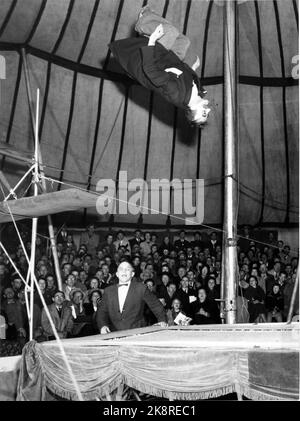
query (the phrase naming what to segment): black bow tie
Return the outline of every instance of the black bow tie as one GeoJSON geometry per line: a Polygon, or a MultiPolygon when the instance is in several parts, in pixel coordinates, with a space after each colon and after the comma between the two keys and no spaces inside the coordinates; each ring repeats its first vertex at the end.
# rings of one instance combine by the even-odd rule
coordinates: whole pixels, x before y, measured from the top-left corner
{"type": "Polygon", "coordinates": [[[130,284],[128,283],[124,283],[122,284],[118,284],[118,287],[127,286],[130,284]]]}

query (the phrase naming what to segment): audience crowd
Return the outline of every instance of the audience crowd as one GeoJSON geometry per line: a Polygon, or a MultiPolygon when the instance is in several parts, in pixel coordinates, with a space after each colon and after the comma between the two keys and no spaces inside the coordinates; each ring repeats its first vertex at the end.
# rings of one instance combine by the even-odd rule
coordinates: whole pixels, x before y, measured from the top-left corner
{"type": "MultiPolygon", "coordinates": [[[[108,232],[103,239],[97,232],[94,225],[90,224],[81,236],[77,247],[70,231],[65,227],[56,234],[57,246],[63,287],[59,290],[52,258],[42,236],[37,236],[36,261],[36,276],[42,294],[60,338],[85,336],[99,333],[95,319],[98,307],[106,287],[119,281],[116,276],[117,266],[124,260],[130,261],[134,268],[136,280],[143,283],[161,302],[166,310],[168,325],[177,325],[221,323],[220,309],[222,258],[222,242],[217,232],[195,232],[188,235],[183,229],[176,237],[175,241],[167,234],[160,240],[155,232],[137,230],[129,237],[122,231],[108,232]]],[[[238,272],[237,322],[281,322],[287,320],[298,264],[298,255],[292,254],[290,246],[274,239],[274,234],[270,231],[268,240],[262,243],[253,239],[248,227],[244,227],[237,244],[239,274],[238,272]]],[[[5,254],[1,250],[0,255],[1,320],[3,336],[11,346],[11,341],[24,344],[29,339],[29,327],[27,311],[30,294],[25,291],[23,282],[5,254]]],[[[33,335],[37,341],[49,340],[55,337],[38,291],[34,290],[33,335]]],[[[28,268],[23,249],[20,245],[9,255],[25,279],[28,268]]],[[[157,321],[150,309],[145,306],[145,318],[147,325],[154,325],[157,321]]],[[[24,238],[25,247],[29,253],[31,243],[24,238]]],[[[293,315],[299,314],[299,304],[297,300],[293,315]]]]}

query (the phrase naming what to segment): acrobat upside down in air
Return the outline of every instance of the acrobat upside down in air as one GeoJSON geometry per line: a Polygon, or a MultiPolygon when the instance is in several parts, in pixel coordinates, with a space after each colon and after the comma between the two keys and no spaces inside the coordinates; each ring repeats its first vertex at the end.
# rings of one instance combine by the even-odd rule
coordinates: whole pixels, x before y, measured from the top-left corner
{"type": "Polygon", "coordinates": [[[191,124],[201,127],[206,123],[210,110],[208,106],[209,101],[203,98],[207,91],[202,87],[196,71],[200,64],[199,57],[192,51],[189,39],[183,35],[169,22],[152,11],[149,6],[145,6],[140,13],[135,28],[142,37],[131,37],[112,42],[109,46],[114,56],[128,75],[137,81],[143,86],[159,94],[172,104],[184,110],[187,118],[191,124]]]}

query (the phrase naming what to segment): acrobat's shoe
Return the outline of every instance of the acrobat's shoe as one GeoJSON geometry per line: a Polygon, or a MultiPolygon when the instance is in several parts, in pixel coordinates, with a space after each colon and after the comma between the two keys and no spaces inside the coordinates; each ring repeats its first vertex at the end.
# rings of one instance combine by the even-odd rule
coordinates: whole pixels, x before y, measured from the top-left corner
{"type": "Polygon", "coordinates": [[[143,14],[147,11],[151,12],[152,10],[150,6],[148,5],[147,5],[143,7],[140,12],[138,18],[141,18],[143,14]]]}

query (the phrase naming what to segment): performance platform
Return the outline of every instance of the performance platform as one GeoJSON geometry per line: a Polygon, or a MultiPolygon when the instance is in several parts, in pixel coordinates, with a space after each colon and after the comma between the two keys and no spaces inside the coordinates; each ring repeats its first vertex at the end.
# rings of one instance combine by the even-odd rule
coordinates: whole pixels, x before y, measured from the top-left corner
{"type": "MultiPolygon", "coordinates": [[[[170,327],[166,329],[153,327],[74,339],[67,339],[62,341],[66,353],[84,400],[105,400],[118,387],[126,385],[143,393],[172,400],[195,400],[212,398],[235,392],[253,400],[299,400],[299,366],[300,332],[299,323],[286,324],[282,323],[270,324],[209,325],[205,326],[170,327]]],[[[17,394],[17,400],[46,400],[47,390],[65,399],[77,400],[78,398],[56,341],[38,343],[31,341],[24,348],[21,362],[17,394]]]]}

